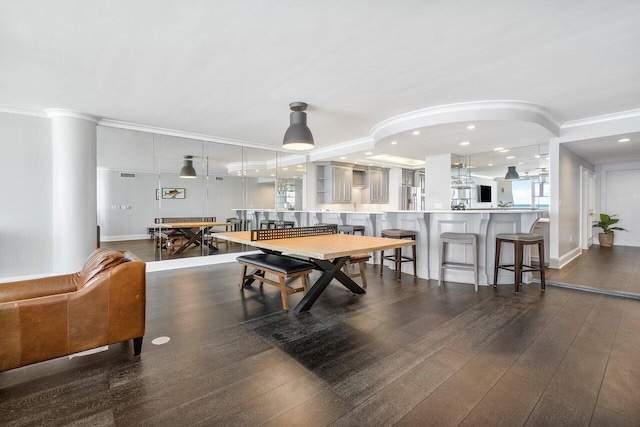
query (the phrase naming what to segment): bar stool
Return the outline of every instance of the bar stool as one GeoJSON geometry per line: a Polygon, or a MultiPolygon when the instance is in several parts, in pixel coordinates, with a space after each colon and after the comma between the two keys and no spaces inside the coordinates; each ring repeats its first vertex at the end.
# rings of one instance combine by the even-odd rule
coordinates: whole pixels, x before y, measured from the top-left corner
{"type": "Polygon", "coordinates": [[[248,229],[247,225],[249,220],[233,217],[231,218],[227,218],[226,221],[232,224],[233,231],[243,231],[248,229]]]}
{"type": "Polygon", "coordinates": [[[295,226],[295,222],[293,221],[282,221],[276,220],[275,223],[275,228],[292,228],[295,226]]]}
{"type": "MultiPolygon", "coordinates": [[[[394,255],[384,255],[384,249],[380,254],[380,274],[382,276],[384,260],[386,259],[394,262],[396,269],[398,282],[401,277],[401,264],[404,262],[413,262],[414,277],[417,277],[416,254],[416,245],[412,245],[412,257],[402,255],[402,248],[398,248],[394,249],[394,255]]],[[[416,240],[416,232],[411,230],[391,229],[387,229],[381,231],[381,236],[386,238],[407,239],[416,240]]]]}
{"type": "Polygon", "coordinates": [[[496,246],[494,268],[494,281],[493,279],[494,288],[497,287],[497,278],[499,269],[504,269],[510,271],[514,271],[515,275],[515,293],[518,294],[523,272],[538,271],[540,272],[541,291],[545,291],[545,280],[544,261],[542,261],[539,267],[523,264],[523,260],[524,246],[531,245],[537,245],[540,259],[544,260],[544,237],[540,235],[525,233],[516,233],[512,234],[496,234],[496,246]],[[514,244],[514,264],[499,264],[502,242],[514,244]]]}
{"type": "Polygon", "coordinates": [[[438,285],[441,286],[441,282],[443,281],[445,269],[474,270],[474,279],[475,291],[478,292],[478,273],[477,250],[477,235],[472,233],[462,233],[446,232],[440,234],[440,267],[438,285]],[[448,244],[472,244],[473,259],[473,263],[464,263],[449,261],[446,260],[446,249],[448,244]]]}
{"type": "Polygon", "coordinates": [[[364,233],[365,227],[361,225],[339,225],[338,228],[338,233],[343,232],[346,234],[354,234],[357,232],[364,236],[364,233]]]}
{"type": "Polygon", "coordinates": [[[260,229],[265,228],[269,229],[270,228],[276,228],[275,226],[276,222],[275,220],[271,220],[267,219],[268,220],[261,220],[260,223],[260,229]]]}

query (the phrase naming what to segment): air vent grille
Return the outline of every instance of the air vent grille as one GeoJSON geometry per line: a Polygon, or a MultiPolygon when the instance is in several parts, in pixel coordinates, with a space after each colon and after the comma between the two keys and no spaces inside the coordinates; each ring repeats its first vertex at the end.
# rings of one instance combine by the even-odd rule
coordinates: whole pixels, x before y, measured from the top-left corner
{"type": "Polygon", "coordinates": [[[121,178],[136,178],[136,174],[134,173],[127,173],[121,172],[120,175],[121,178]]]}

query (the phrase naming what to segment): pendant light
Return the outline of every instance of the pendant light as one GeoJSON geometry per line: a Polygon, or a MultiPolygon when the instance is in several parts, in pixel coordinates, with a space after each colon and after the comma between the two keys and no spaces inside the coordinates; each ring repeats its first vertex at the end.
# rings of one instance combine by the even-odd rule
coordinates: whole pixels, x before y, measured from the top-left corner
{"type": "Polygon", "coordinates": [[[180,178],[197,178],[196,170],[194,169],[193,164],[193,156],[188,155],[184,155],[184,165],[180,171],[180,178]]]}
{"type": "Polygon", "coordinates": [[[505,180],[518,180],[521,178],[516,170],[516,166],[508,166],[508,171],[505,176],[505,180]]]}
{"type": "Polygon", "coordinates": [[[307,104],[303,102],[294,102],[288,105],[292,111],[290,114],[290,125],[284,136],[282,147],[287,149],[296,150],[309,150],[315,148],[313,137],[310,130],[307,126],[307,117],[305,111],[307,107],[307,104]]]}

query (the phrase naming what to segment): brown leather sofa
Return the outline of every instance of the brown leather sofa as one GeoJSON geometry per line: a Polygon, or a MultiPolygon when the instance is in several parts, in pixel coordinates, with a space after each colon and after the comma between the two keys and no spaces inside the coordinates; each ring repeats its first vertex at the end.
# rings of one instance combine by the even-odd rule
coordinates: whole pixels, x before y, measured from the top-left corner
{"type": "Polygon", "coordinates": [[[6,370],[127,340],[134,339],[134,354],[139,356],[145,330],[146,284],[145,280],[146,264],[130,252],[99,248],[93,252],[80,272],[71,274],[0,284],[0,371],[6,370]]]}

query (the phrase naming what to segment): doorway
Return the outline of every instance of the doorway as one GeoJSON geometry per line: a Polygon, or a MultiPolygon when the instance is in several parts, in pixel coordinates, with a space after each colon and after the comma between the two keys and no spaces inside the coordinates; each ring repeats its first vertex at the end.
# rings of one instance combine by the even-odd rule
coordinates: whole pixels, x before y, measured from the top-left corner
{"type": "Polygon", "coordinates": [[[581,241],[580,246],[582,250],[589,249],[593,244],[593,227],[592,225],[595,219],[595,173],[581,166],[581,185],[581,211],[580,215],[581,221],[581,241]]]}

